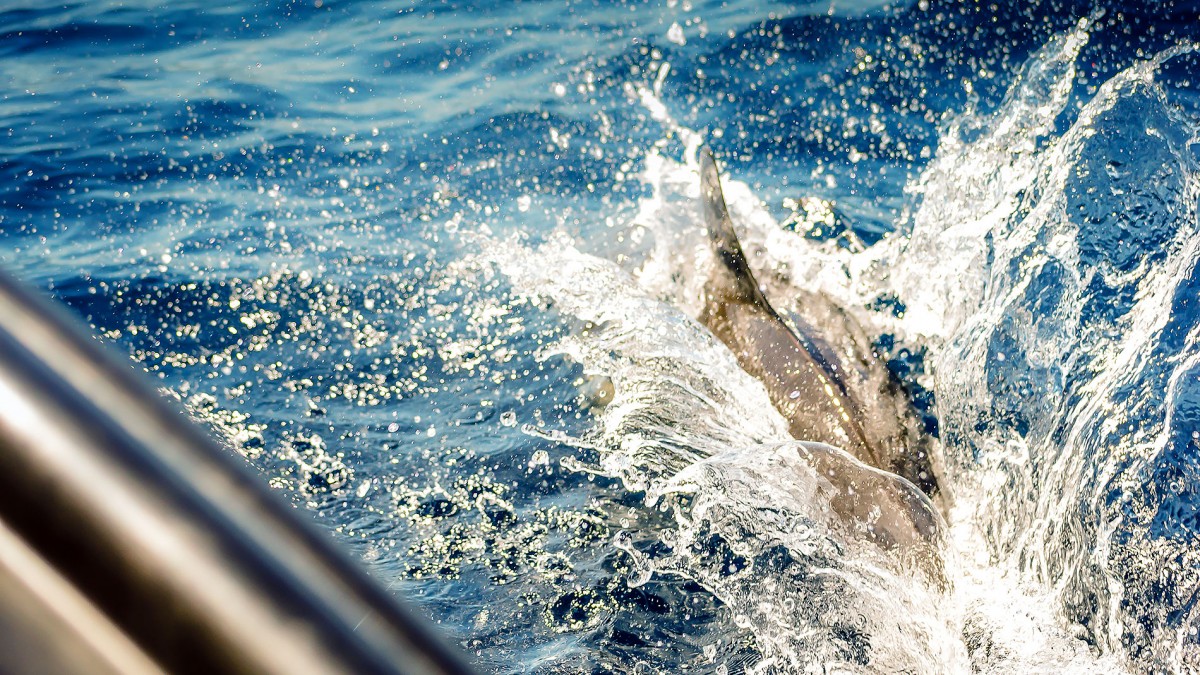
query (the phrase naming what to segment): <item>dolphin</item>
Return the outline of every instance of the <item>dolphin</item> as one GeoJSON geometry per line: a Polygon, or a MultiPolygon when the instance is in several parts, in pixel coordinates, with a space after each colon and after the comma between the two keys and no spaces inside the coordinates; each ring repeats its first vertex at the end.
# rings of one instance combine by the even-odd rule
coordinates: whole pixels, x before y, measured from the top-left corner
{"type": "Polygon", "coordinates": [[[820,319],[828,332],[823,337],[804,318],[785,319],[772,306],[749,267],[728,212],[715,159],[707,146],[700,150],[700,173],[704,220],[716,262],[705,283],[700,322],[732,351],[742,368],[763,383],[775,408],[787,419],[791,435],[802,442],[798,449],[828,484],[831,509],[846,523],[886,549],[938,546],[945,525],[930,499],[942,497],[930,439],[922,432],[907,396],[871,348],[865,333],[847,313],[820,296],[804,299],[808,315],[820,319]]]}

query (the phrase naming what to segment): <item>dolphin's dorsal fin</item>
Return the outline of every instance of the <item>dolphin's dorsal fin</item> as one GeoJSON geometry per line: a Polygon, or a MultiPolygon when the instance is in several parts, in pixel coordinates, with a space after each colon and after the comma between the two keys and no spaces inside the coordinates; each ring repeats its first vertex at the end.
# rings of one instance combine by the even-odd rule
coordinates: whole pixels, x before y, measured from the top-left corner
{"type": "Polygon", "coordinates": [[[747,263],[746,257],[740,245],[728,211],[720,181],[718,168],[712,152],[705,146],[700,149],[700,169],[702,206],[708,234],[715,253],[717,266],[709,280],[709,292],[717,295],[722,302],[744,302],[758,305],[766,309],[770,307],[747,263]]]}

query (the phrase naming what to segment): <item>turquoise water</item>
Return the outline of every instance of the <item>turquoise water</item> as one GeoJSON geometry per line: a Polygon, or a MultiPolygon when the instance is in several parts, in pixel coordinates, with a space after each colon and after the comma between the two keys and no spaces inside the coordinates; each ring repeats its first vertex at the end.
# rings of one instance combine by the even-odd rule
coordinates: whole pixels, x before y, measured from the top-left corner
{"type": "Polygon", "coordinates": [[[45,9],[0,9],[0,265],[69,306],[297,506],[308,511],[398,595],[410,599],[488,672],[982,672],[1186,670],[1200,666],[1198,498],[1198,116],[1197,7],[1179,2],[1133,8],[1058,1],[987,7],[947,2],[665,2],[84,4],[45,9]],[[931,588],[899,563],[829,529],[816,509],[781,420],[760,388],[696,322],[704,247],[698,219],[695,152],[702,141],[723,161],[729,203],[771,298],[784,307],[815,291],[852,309],[908,389],[945,454],[951,590],[931,588]]]}

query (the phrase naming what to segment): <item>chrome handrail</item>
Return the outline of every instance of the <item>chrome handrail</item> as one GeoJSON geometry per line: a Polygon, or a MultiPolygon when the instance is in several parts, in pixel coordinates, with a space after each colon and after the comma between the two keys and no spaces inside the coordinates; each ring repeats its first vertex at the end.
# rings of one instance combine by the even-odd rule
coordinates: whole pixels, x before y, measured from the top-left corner
{"type": "Polygon", "coordinates": [[[38,638],[105,657],[115,671],[235,673],[467,673],[472,669],[427,623],[402,606],[301,514],[272,491],[233,454],[218,446],[152,388],[128,364],[114,358],[67,313],[0,274],[0,532],[13,535],[0,538],[0,626],[17,623],[23,629],[0,639],[0,649],[24,650],[7,658],[10,665],[38,659],[38,638]],[[60,604],[87,604],[97,611],[67,612],[60,604]]]}

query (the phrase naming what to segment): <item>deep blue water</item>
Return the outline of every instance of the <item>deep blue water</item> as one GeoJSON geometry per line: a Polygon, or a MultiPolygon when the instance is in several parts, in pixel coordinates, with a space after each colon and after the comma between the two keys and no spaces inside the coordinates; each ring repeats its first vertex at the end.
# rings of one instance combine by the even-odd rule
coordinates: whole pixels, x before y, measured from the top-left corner
{"type": "Polygon", "coordinates": [[[898,672],[1154,671],[1200,669],[1200,309],[1200,62],[1189,46],[1200,34],[1196,4],[873,2],[322,2],[86,4],[0,11],[0,265],[71,308],[298,506],[307,509],[391,589],[416,603],[490,672],[821,672],[821,668],[898,672]],[[696,323],[695,148],[702,139],[725,164],[731,206],[777,302],[814,290],[853,307],[944,445],[953,590],[939,593],[823,530],[796,486],[762,463],[786,437],[760,391],[696,323]]]}

